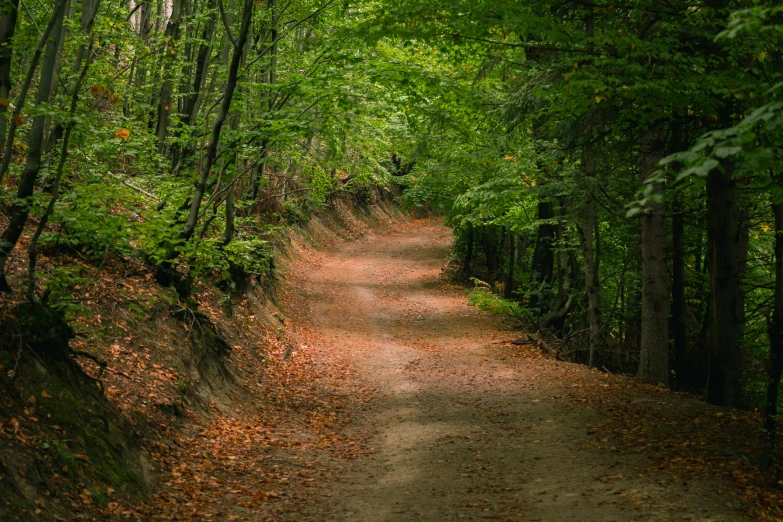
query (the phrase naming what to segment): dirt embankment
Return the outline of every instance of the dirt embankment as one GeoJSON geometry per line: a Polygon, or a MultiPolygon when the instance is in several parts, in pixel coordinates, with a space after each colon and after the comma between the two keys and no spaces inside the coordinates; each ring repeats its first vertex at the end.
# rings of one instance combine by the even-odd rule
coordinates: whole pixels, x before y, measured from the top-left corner
{"type": "MultiPolygon", "coordinates": [[[[319,381],[331,378],[300,349],[290,330],[290,323],[266,280],[253,281],[248,292],[229,298],[219,289],[201,284],[196,287],[198,307],[181,304],[173,291],[156,285],[151,268],[110,255],[99,269],[71,252],[47,252],[40,267],[46,271],[65,265],[82,265],[91,281],[75,293],[80,296],[80,313],[69,316],[70,325],[19,305],[23,298],[16,296],[0,301],[3,348],[0,352],[0,510],[1,520],[270,520],[285,510],[298,491],[328,480],[334,469],[314,465],[330,455],[353,456],[359,447],[341,439],[336,430],[349,421],[342,413],[346,398],[323,396],[319,381]]],[[[347,198],[335,201],[333,210],[314,218],[305,228],[291,228],[292,243],[281,246],[279,257],[356,238],[371,230],[403,219],[379,198],[358,203],[347,198]]],[[[12,271],[24,273],[24,251],[12,258],[12,271]]],[[[285,285],[285,271],[276,272],[277,286],[285,285]]]]}

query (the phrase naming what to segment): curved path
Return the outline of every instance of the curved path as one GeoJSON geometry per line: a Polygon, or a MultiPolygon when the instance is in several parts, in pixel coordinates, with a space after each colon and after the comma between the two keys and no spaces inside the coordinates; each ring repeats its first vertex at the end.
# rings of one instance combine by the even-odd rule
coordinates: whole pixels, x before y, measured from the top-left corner
{"type": "MultiPolygon", "coordinates": [[[[354,424],[365,432],[370,454],[355,461],[338,483],[323,489],[302,518],[321,520],[380,521],[520,520],[541,521],[741,520],[718,494],[721,484],[708,476],[686,479],[671,471],[651,472],[645,449],[622,449],[601,430],[611,431],[599,409],[590,407],[598,394],[623,394],[622,379],[604,375],[581,366],[546,359],[530,346],[514,346],[503,342],[518,336],[510,322],[468,306],[464,289],[447,283],[441,276],[450,252],[450,232],[436,220],[420,220],[351,243],[335,252],[321,255],[297,276],[308,308],[302,319],[315,359],[339,358],[353,366],[358,385],[378,389],[372,400],[353,415],[354,424]]],[[[684,397],[648,398],[644,391],[620,400],[651,408],[701,412],[706,405],[684,397]]]]}

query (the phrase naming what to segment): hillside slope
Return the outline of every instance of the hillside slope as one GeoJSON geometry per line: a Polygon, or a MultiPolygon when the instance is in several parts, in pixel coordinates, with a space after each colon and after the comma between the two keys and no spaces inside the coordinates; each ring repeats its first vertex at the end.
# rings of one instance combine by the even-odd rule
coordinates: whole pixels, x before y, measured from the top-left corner
{"type": "MultiPolygon", "coordinates": [[[[298,348],[275,292],[286,283],[285,258],[302,249],[348,241],[402,218],[380,193],[367,203],[345,198],[336,201],[331,211],[319,213],[306,226],[289,228],[288,240],[278,246],[278,268],[270,276],[250,280],[245,292],[227,293],[202,281],[196,286],[197,303],[180,303],[175,291],[156,285],[152,268],[108,255],[103,267],[88,266],[94,275],[82,293],[81,307],[66,316],[26,305],[19,296],[2,301],[2,361],[0,419],[0,515],[3,520],[52,520],[135,519],[147,516],[182,520],[194,516],[219,516],[226,505],[271,513],[286,503],[294,488],[307,486],[317,479],[295,466],[298,459],[320,459],[334,451],[332,422],[340,401],[322,395],[319,382],[325,377],[298,348]],[[225,492],[224,503],[214,501],[214,490],[225,492]]],[[[43,271],[74,260],[73,256],[55,252],[43,260],[43,271]]]]}

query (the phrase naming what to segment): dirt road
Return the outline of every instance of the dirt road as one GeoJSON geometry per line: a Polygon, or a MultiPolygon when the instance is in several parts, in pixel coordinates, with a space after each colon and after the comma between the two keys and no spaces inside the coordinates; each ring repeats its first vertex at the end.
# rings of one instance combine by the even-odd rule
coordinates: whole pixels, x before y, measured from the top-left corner
{"type": "MultiPolygon", "coordinates": [[[[655,463],[678,458],[677,447],[664,454],[640,444],[630,446],[617,439],[617,422],[601,413],[610,399],[654,416],[661,415],[662,423],[670,410],[691,419],[716,413],[697,400],[625,386],[626,379],[604,375],[581,366],[545,359],[534,349],[502,343],[519,336],[509,321],[468,307],[465,289],[448,284],[441,276],[450,251],[450,232],[436,220],[424,220],[400,226],[387,233],[370,235],[322,257],[301,275],[308,309],[303,320],[310,334],[314,359],[338,358],[354,366],[360,385],[379,389],[373,400],[353,415],[355,425],[368,434],[369,456],[359,458],[337,483],[322,491],[308,509],[308,517],[318,520],[377,521],[523,520],[528,521],[737,520],[731,498],[723,495],[718,470],[690,473],[655,463]]],[[[656,435],[631,423],[622,430],[640,441],[656,435]]],[[[707,428],[687,436],[700,437],[711,430],[707,428]]]]}

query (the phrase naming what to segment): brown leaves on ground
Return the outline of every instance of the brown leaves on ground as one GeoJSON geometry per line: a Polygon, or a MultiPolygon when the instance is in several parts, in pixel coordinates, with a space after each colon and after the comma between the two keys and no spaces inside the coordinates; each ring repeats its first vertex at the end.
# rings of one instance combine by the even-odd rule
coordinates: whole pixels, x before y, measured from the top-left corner
{"type": "Polygon", "coordinates": [[[604,421],[586,428],[592,439],[590,445],[609,449],[614,453],[637,454],[643,458],[644,464],[638,476],[648,476],[659,481],[661,485],[678,484],[683,488],[698,480],[731,485],[718,491],[727,506],[741,511],[754,520],[765,521],[783,520],[783,492],[771,483],[770,477],[760,472],[757,461],[761,452],[761,416],[759,412],[732,410],[711,406],[692,396],[641,383],[635,380],[576,367],[571,371],[564,369],[562,378],[572,382],[567,392],[554,398],[571,402],[596,411],[604,421]]]}
{"type": "MultiPolygon", "coordinates": [[[[361,390],[356,390],[352,398],[332,391],[350,385],[351,368],[339,365],[321,365],[312,360],[306,350],[294,349],[307,334],[303,332],[295,339],[257,321],[252,330],[230,332],[259,312],[245,302],[235,309],[231,324],[206,301],[202,310],[213,316],[223,331],[235,334],[233,347],[231,361],[240,376],[241,384],[238,389],[217,391],[204,414],[191,405],[186,419],[170,425],[162,418],[149,449],[157,468],[161,469],[160,490],[151,500],[140,505],[120,502],[99,510],[100,516],[134,519],[138,518],[179,521],[212,519],[245,520],[249,518],[272,519],[303,502],[310,490],[335,479],[344,461],[362,454],[365,449],[349,430],[351,405],[366,399],[361,390]]],[[[138,348],[132,351],[113,344],[109,350],[115,360],[124,362],[110,379],[116,384],[107,391],[124,411],[142,411],[149,419],[160,415],[149,405],[177,399],[172,387],[180,376],[176,371],[154,362],[161,351],[138,348]],[[135,401],[143,397],[141,406],[135,401]]]]}
{"type": "MultiPolygon", "coordinates": [[[[309,491],[334,480],[346,463],[367,451],[350,427],[351,408],[370,398],[373,390],[353,389],[352,369],[344,364],[315,363],[306,351],[307,332],[297,332],[262,295],[253,294],[234,300],[230,316],[214,287],[198,284],[199,311],[205,313],[232,347],[228,365],[230,375],[201,375],[194,353],[203,333],[201,326],[174,318],[163,294],[168,291],[155,285],[149,268],[133,264],[110,254],[103,270],[97,270],[76,253],[40,257],[41,272],[68,264],[78,264],[94,276],[87,286],[74,289],[88,313],[76,315],[72,324],[77,333],[71,347],[93,354],[109,363],[103,375],[106,397],[130,421],[152,463],[153,494],[145,501],[102,486],[79,487],[70,481],[69,470],[49,469],[48,493],[40,499],[39,513],[68,511],[68,520],[145,520],[274,519],[305,501],[309,491]]],[[[40,430],[34,400],[18,415],[0,420],[0,440],[14,440],[31,453],[51,435],[66,440],[72,437],[59,426],[48,426],[49,433],[40,430]]],[[[8,267],[12,285],[20,287],[24,275],[27,234],[23,236],[8,267]]],[[[344,236],[357,236],[367,231],[366,225],[345,218],[344,236]]],[[[97,365],[89,359],[78,359],[85,372],[97,377],[97,365]]],[[[10,310],[20,301],[3,297],[0,310],[10,310]]],[[[48,391],[41,389],[39,401],[52,398],[48,391]]],[[[325,227],[321,238],[335,238],[325,227]]]]}

